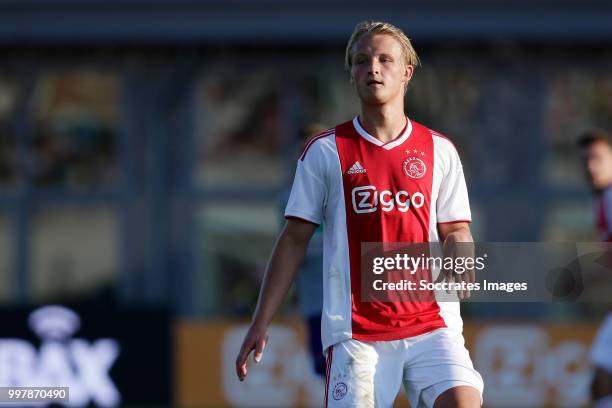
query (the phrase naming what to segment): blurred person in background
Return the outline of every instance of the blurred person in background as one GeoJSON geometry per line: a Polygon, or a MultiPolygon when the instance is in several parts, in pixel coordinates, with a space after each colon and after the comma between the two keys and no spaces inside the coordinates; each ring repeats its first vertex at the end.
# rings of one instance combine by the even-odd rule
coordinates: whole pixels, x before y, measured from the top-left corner
{"type": "Polygon", "coordinates": [[[578,145],[582,152],[582,156],[586,171],[588,180],[595,195],[595,223],[597,232],[601,241],[606,242],[612,242],[612,140],[609,134],[601,130],[596,129],[585,132],[578,141],[578,145]]]}
{"type": "MultiPolygon", "coordinates": [[[[588,180],[595,195],[595,223],[598,235],[603,242],[612,242],[612,138],[610,134],[602,130],[594,129],[584,133],[579,139],[578,146],[581,150],[588,180]]],[[[592,347],[590,358],[595,370],[591,389],[596,408],[612,408],[612,312],[609,312],[597,334],[592,347]]]]}
{"type": "MultiPolygon", "coordinates": [[[[369,407],[392,407],[403,382],[412,407],[479,407],[482,403],[483,380],[473,365],[463,339],[459,302],[415,301],[363,301],[361,295],[361,242],[444,242],[445,247],[458,242],[473,242],[469,227],[471,216],[466,185],[458,153],[449,139],[409,119],[404,112],[404,96],[419,60],[410,41],[400,29],[388,23],[369,21],[356,25],[347,45],[345,62],[361,104],[360,115],[311,139],[298,161],[293,187],[285,213],[287,221],[274,247],[264,278],[255,313],[236,360],[236,372],[241,381],[246,378],[248,357],[253,350],[255,362],[261,361],[267,340],[267,328],[290,287],[314,232],[323,223],[324,245],[322,340],[327,362],[325,400],[326,407],[356,406],[369,407]]],[[[469,296],[465,291],[457,290],[459,299],[469,296]]],[[[453,279],[468,279],[467,273],[453,279]]]]}

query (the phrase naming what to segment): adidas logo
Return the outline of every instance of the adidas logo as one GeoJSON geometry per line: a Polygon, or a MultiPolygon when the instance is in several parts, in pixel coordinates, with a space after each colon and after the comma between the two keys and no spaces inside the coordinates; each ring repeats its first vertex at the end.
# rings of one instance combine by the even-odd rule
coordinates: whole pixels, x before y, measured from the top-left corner
{"type": "Polygon", "coordinates": [[[353,164],[353,165],[347,172],[347,174],[359,174],[366,173],[366,170],[358,161],[353,164]]]}

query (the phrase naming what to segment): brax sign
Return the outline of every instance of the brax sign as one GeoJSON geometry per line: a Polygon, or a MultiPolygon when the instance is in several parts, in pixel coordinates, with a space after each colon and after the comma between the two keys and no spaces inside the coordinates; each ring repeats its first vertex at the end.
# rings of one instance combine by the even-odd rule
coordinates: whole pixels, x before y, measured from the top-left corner
{"type": "Polygon", "coordinates": [[[42,340],[38,349],[28,341],[20,339],[0,339],[0,383],[12,386],[58,386],[69,387],[70,395],[68,406],[86,406],[90,401],[102,407],[117,407],[121,402],[121,396],[109,375],[109,371],[120,354],[120,348],[116,340],[109,338],[96,340],[92,342],[71,336],[80,328],[80,318],[72,310],[59,306],[45,306],[30,314],[29,323],[31,328],[42,340]]]}
{"type": "Polygon", "coordinates": [[[170,385],[169,324],[167,312],[127,309],[117,309],[112,306],[96,304],[71,307],[60,305],[46,305],[33,310],[24,309],[0,310],[0,319],[3,323],[2,337],[0,337],[0,387],[68,387],[69,393],[68,401],[56,401],[57,405],[68,407],[117,407],[126,405],[155,404],[165,405],[170,403],[170,385]]]}

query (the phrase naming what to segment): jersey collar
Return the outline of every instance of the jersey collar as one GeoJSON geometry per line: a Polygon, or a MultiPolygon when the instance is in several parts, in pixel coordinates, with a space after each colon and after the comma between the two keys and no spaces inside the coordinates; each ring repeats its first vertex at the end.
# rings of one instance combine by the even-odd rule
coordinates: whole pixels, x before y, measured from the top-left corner
{"type": "Polygon", "coordinates": [[[385,143],[381,141],[375,137],[369,134],[361,125],[357,115],[352,122],[354,127],[358,134],[366,140],[374,144],[387,150],[390,150],[400,145],[406,141],[410,137],[412,130],[412,124],[410,120],[406,116],[407,123],[404,129],[400,135],[394,139],[390,141],[385,143]]]}

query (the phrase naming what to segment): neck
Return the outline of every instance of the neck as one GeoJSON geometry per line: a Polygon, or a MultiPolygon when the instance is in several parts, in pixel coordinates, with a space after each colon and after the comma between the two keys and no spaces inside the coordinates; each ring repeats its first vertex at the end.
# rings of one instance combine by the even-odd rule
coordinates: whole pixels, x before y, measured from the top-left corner
{"type": "Polygon", "coordinates": [[[406,125],[406,117],[404,113],[403,106],[395,106],[387,104],[379,105],[369,105],[362,103],[361,109],[360,122],[363,128],[370,134],[384,143],[386,143],[398,137],[406,125]]]}

